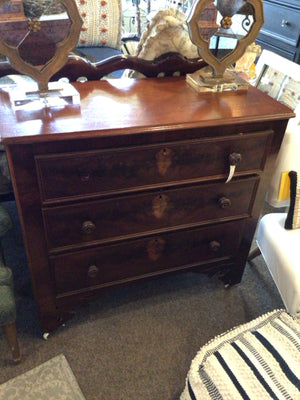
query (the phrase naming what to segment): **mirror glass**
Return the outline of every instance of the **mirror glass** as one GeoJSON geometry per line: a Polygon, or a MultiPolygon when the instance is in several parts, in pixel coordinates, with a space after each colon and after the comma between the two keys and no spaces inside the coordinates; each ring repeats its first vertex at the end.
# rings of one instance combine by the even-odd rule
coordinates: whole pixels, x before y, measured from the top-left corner
{"type": "Polygon", "coordinates": [[[211,52],[214,56],[220,60],[224,58],[236,48],[238,41],[247,35],[251,28],[254,22],[254,17],[255,13],[252,5],[243,0],[231,1],[233,0],[215,0],[202,10],[198,23],[199,29],[199,33],[202,39],[206,41],[211,52]]]}
{"type": "Polygon", "coordinates": [[[17,0],[5,1],[0,8],[0,36],[5,45],[11,46],[21,58],[22,60],[40,70],[53,58],[57,50],[57,45],[68,37],[71,25],[71,22],[65,6],[58,0],[42,0],[38,1],[34,0],[27,0],[21,1],[17,0]]]}

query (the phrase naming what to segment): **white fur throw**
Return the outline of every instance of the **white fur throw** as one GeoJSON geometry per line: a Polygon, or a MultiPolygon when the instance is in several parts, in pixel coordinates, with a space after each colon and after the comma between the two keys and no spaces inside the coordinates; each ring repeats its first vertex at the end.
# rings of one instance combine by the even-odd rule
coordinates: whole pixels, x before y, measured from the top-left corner
{"type": "Polygon", "coordinates": [[[191,41],[189,35],[187,26],[185,22],[186,18],[185,14],[178,10],[173,8],[158,11],[152,19],[148,28],[143,34],[136,51],[136,55],[146,60],[151,60],[167,52],[177,52],[188,58],[195,58],[199,57],[197,48],[191,41]]]}
{"type": "MultiPolygon", "coordinates": [[[[158,11],[151,20],[148,29],[143,34],[134,55],[146,60],[152,60],[168,52],[176,52],[188,58],[199,58],[197,47],[191,42],[189,35],[187,26],[185,22],[186,18],[185,14],[178,10],[173,8],[158,11]]],[[[144,75],[135,71],[126,70],[123,75],[123,77],[137,78],[138,77],[144,77],[144,75]]]]}

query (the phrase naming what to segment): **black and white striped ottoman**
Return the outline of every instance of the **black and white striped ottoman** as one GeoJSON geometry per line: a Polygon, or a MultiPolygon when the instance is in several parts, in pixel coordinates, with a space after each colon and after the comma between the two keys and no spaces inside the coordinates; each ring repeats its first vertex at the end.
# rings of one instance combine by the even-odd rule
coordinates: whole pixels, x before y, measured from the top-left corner
{"type": "Polygon", "coordinates": [[[272,399],[286,399],[295,400],[300,399],[300,321],[286,313],[286,310],[276,310],[243,325],[237,327],[215,338],[202,347],[192,362],[187,376],[185,388],[179,400],[204,400],[208,399],[221,400],[257,399],[261,400],[272,399]]]}

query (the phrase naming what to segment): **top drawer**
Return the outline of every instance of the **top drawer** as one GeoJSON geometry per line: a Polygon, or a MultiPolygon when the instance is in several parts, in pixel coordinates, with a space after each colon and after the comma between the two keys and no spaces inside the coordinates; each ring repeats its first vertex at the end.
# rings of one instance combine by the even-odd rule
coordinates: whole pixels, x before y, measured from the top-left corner
{"type": "Polygon", "coordinates": [[[40,189],[42,201],[46,203],[61,199],[85,197],[101,194],[111,194],[142,189],[163,185],[170,185],[183,181],[189,182],[213,177],[226,178],[230,170],[229,155],[235,152],[241,154],[242,158],[236,168],[236,175],[262,170],[264,166],[267,145],[270,141],[273,133],[271,130],[257,133],[245,134],[224,137],[143,146],[81,152],[36,156],[36,162],[40,189]]]}
{"type": "Polygon", "coordinates": [[[280,40],[290,45],[297,46],[297,44],[300,32],[300,27],[299,23],[300,17],[300,11],[282,6],[268,3],[264,1],[264,6],[265,22],[262,29],[261,28],[261,33],[272,37],[277,40],[280,40]]]}

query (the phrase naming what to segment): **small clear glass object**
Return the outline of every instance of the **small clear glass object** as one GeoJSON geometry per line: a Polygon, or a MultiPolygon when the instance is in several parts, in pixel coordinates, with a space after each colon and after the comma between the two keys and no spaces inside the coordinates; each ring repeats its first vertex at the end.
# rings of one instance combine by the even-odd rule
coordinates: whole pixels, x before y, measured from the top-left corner
{"type": "Polygon", "coordinates": [[[7,90],[9,94],[12,107],[15,110],[35,110],[43,108],[63,107],[67,105],[80,105],[80,94],[71,84],[60,81],[58,82],[52,82],[48,83],[48,92],[40,92],[36,83],[34,82],[20,86],[20,85],[9,86],[7,90]]]}

